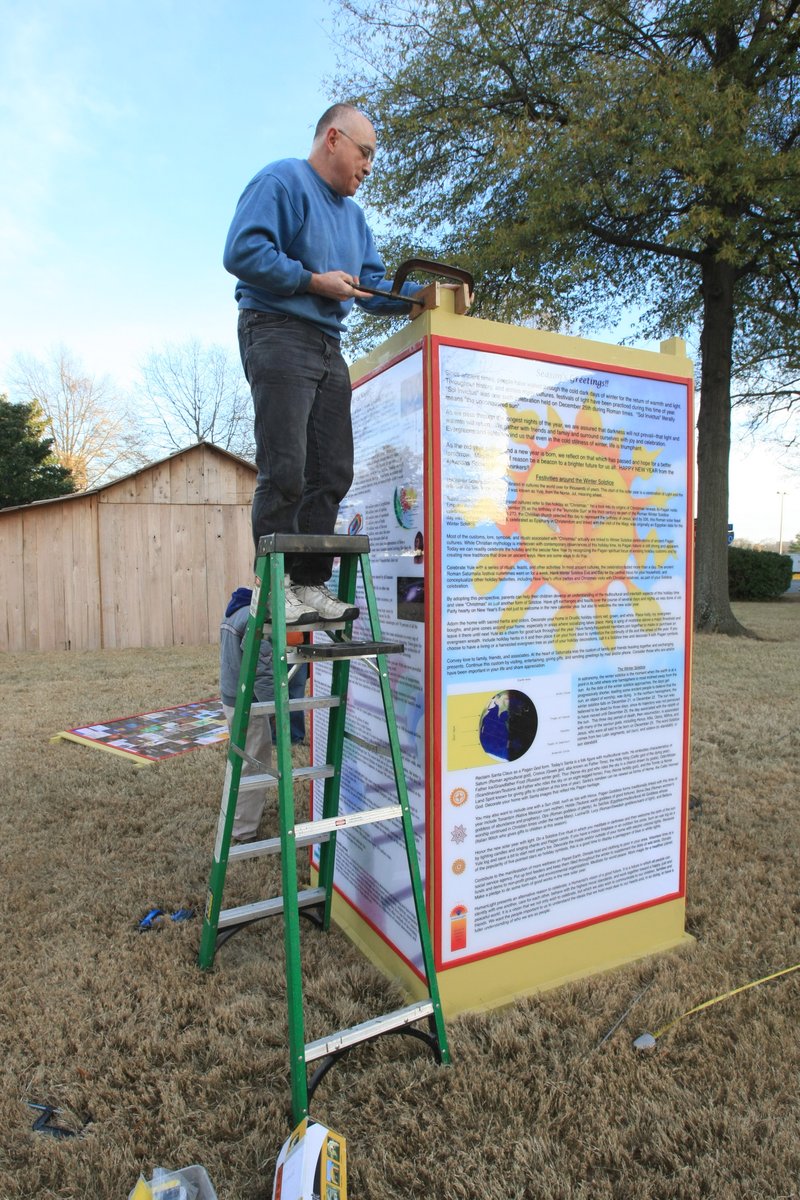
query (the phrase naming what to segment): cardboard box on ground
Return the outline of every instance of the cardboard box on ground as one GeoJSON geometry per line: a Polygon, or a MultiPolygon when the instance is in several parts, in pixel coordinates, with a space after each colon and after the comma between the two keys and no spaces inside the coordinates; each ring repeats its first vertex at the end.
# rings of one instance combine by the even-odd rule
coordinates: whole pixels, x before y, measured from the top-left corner
{"type": "Polygon", "coordinates": [[[343,1137],[326,1127],[309,1119],[305,1119],[299,1123],[282,1148],[277,1161],[272,1200],[347,1200],[346,1173],[346,1143],[343,1137]]]}

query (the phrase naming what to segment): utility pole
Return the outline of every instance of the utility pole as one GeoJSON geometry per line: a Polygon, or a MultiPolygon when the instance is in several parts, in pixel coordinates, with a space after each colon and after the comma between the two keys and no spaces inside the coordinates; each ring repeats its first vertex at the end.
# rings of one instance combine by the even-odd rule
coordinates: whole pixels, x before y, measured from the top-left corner
{"type": "Polygon", "coordinates": [[[780,491],[777,493],[780,497],[780,511],[779,534],[779,554],[783,555],[783,526],[784,504],[784,498],[788,493],[784,491],[780,491]]]}

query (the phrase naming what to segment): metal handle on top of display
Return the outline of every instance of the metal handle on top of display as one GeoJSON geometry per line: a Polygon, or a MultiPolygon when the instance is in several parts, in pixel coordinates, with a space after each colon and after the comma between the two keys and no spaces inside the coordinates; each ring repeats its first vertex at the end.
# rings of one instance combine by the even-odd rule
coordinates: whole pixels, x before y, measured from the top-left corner
{"type": "Polygon", "coordinates": [[[388,292],[358,284],[358,290],[368,294],[402,301],[411,305],[418,303],[411,297],[401,294],[402,287],[411,272],[422,271],[429,274],[438,275],[455,282],[465,284],[471,296],[474,290],[474,278],[471,273],[461,268],[425,258],[412,258],[402,262],[395,273],[392,290],[388,292]]]}

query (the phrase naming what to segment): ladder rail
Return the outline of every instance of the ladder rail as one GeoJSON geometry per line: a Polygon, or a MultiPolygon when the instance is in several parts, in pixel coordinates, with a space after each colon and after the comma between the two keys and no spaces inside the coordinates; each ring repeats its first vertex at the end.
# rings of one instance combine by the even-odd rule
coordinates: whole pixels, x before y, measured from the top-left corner
{"type": "Polygon", "coordinates": [[[283,916],[291,1096],[293,1114],[300,1114],[298,1121],[308,1113],[308,1093],[304,1054],[305,1048],[300,947],[300,924],[296,848],[294,841],[295,821],[289,709],[287,647],[285,613],[285,560],[283,552],[275,551],[269,557],[270,591],[273,598],[271,606],[273,677],[276,712],[276,760],[278,779],[278,806],[283,906],[283,916]]]}
{"type": "Polygon", "coordinates": [[[243,646],[242,666],[230,734],[228,755],[214,851],[208,887],[198,960],[201,968],[208,971],[213,964],[219,915],[221,908],[236,806],[244,763],[243,755],[250,715],[263,627],[266,617],[268,594],[257,584],[254,589],[243,646]]]}
{"type": "MultiPolygon", "coordinates": [[[[338,813],[346,724],[346,700],[349,683],[350,659],[333,659],[330,694],[339,698],[339,705],[331,711],[329,718],[326,757],[326,762],[334,766],[334,776],[325,783],[322,808],[322,820],[329,820],[338,813]]],[[[321,927],[327,932],[330,927],[337,834],[333,833],[320,850],[318,879],[326,894],[321,927]]],[[[352,605],[355,599],[356,585],[356,557],[348,555],[340,560],[339,581],[339,594],[346,603],[352,605]]],[[[352,622],[347,630],[348,636],[352,629],[352,622]]]]}
{"type": "MultiPolygon", "coordinates": [[[[290,712],[314,710],[333,707],[340,702],[338,697],[323,696],[321,697],[302,697],[289,699],[288,708],[290,712]]],[[[256,701],[252,703],[250,711],[251,715],[275,715],[275,700],[269,701],[256,701]]]]}
{"type": "MultiPolygon", "coordinates": [[[[377,655],[379,677],[397,796],[402,810],[402,826],[426,981],[433,1008],[432,1017],[443,1063],[451,1062],[435,966],[433,946],[428,923],[426,902],[421,879],[409,799],[389,678],[388,661],[384,655],[377,655]]],[[[359,556],[372,637],[378,642],[381,638],[381,630],[368,553],[359,556]]]]}

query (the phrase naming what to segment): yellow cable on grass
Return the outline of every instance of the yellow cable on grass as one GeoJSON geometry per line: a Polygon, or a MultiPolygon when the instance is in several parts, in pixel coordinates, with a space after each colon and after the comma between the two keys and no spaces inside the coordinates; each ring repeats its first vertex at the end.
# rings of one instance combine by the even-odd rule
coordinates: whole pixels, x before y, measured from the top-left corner
{"type": "Polygon", "coordinates": [[[653,1048],[658,1038],[685,1018],[737,994],[746,990],[795,971],[800,970],[800,963],[791,967],[780,970],[762,978],[748,983],[704,1002],[692,1008],[667,1024],[653,1034],[646,1032],[634,1040],[634,1047],[641,1050],[653,1048]]]}

